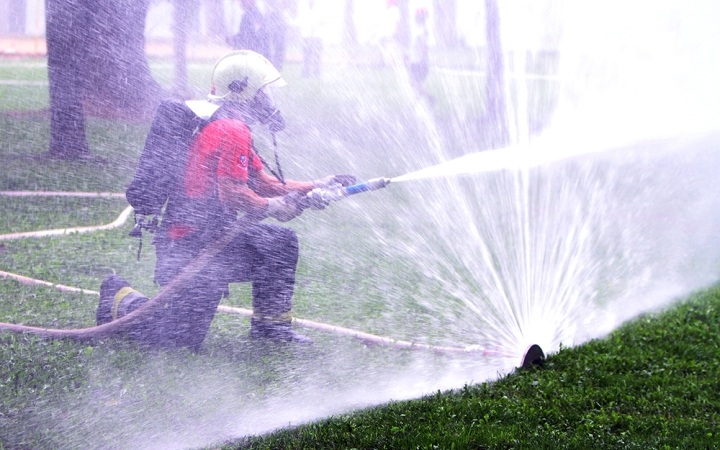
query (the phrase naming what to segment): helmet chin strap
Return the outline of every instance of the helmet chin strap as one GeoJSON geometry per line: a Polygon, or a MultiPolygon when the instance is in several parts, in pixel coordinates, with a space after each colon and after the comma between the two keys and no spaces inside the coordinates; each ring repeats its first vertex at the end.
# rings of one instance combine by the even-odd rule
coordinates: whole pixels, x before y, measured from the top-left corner
{"type": "Polygon", "coordinates": [[[263,163],[270,171],[282,184],[286,184],[280,161],[278,147],[276,137],[276,132],[285,128],[285,123],[280,111],[276,109],[270,96],[260,91],[253,100],[254,104],[251,104],[251,112],[260,123],[267,126],[271,134],[274,151],[275,163],[277,170],[276,174],[265,161],[261,159],[263,163]]]}
{"type": "Polygon", "coordinates": [[[271,132],[274,150],[275,162],[276,162],[277,172],[275,171],[265,159],[255,148],[253,143],[253,150],[260,159],[264,167],[270,171],[270,173],[284,185],[286,184],[280,163],[279,156],[278,148],[276,140],[275,132],[271,132]]]}

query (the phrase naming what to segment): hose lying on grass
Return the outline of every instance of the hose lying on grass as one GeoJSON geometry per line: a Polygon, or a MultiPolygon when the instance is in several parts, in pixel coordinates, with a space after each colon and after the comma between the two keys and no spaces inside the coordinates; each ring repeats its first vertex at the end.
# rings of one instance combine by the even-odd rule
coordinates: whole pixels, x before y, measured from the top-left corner
{"type": "MultiPolygon", "coordinates": [[[[95,226],[75,227],[71,228],[47,230],[6,234],[0,235],[0,240],[11,240],[28,238],[33,237],[40,237],[62,235],[73,233],[84,233],[117,228],[123,226],[133,211],[132,207],[128,205],[121,213],[116,220],[108,224],[95,226]]],[[[118,193],[102,193],[80,192],[29,191],[0,191],[0,196],[23,197],[52,196],[77,197],[92,198],[92,197],[113,198],[124,198],[126,194],[118,193]]]]}
{"type": "MultiPolygon", "coordinates": [[[[401,349],[411,349],[428,350],[443,353],[481,353],[485,356],[501,356],[512,357],[512,355],[506,355],[500,352],[488,350],[475,345],[460,347],[434,346],[393,339],[335,325],[317,322],[310,320],[293,317],[292,322],[298,326],[353,337],[369,344],[395,347],[401,349]]],[[[84,289],[47,282],[0,270],[0,277],[15,279],[25,285],[39,285],[52,287],[62,292],[82,293],[88,295],[100,295],[98,291],[84,289]]],[[[222,305],[218,305],[217,310],[219,312],[251,317],[253,313],[251,309],[222,305]]],[[[39,328],[0,322],[0,331],[5,330],[17,332],[27,332],[32,333],[39,328]]]]}
{"type": "MultiPolygon", "coordinates": [[[[177,277],[144,305],[131,313],[111,322],[97,326],[79,329],[54,329],[13,324],[0,322],[0,330],[22,333],[29,333],[52,339],[71,339],[79,341],[103,338],[121,334],[148,318],[182,290],[183,286],[192,282],[201,269],[207,264],[235,238],[246,226],[249,222],[257,219],[244,216],[239,219],[213,243],[203,250],[193,262],[184,268],[177,277]]],[[[369,344],[391,346],[402,349],[414,349],[429,350],[442,353],[477,353],[487,356],[514,357],[501,352],[484,349],[477,345],[461,347],[436,346],[392,339],[342,327],[293,317],[293,323],[308,328],[354,337],[369,344]]],[[[8,234],[0,236],[0,240],[4,240],[67,234],[73,232],[79,233],[116,228],[122,226],[126,221],[133,209],[129,205],[114,222],[104,225],[8,234]]],[[[22,283],[53,287],[63,292],[74,292],[97,296],[100,292],[61,285],[6,272],[0,270],[0,276],[4,278],[14,278],[22,283]]],[[[125,194],[103,193],[61,192],[0,191],[0,195],[17,196],[42,196],[121,197],[125,194]]],[[[241,308],[219,305],[217,311],[246,316],[252,316],[252,310],[241,308]]]]}
{"type": "Polygon", "coordinates": [[[80,329],[55,329],[0,323],[0,330],[5,330],[17,332],[32,333],[46,338],[82,340],[95,339],[113,336],[129,331],[133,326],[141,323],[161,308],[175,296],[180,293],[183,287],[191,283],[200,271],[240,233],[252,219],[245,216],[237,220],[231,227],[224,231],[218,239],[203,250],[194,261],[189,264],[167,285],[155,296],[142,306],[129,314],[111,322],[98,326],[80,329]]]}

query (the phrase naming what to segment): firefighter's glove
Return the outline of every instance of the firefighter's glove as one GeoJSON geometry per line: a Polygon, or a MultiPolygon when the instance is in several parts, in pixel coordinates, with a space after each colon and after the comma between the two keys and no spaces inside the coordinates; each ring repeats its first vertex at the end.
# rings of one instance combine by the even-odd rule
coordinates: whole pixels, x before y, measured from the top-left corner
{"type": "Polygon", "coordinates": [[[342,187],[346,187],[355,184],[356,180],[356,177],[352,175],[342,174],[340,175],[331,175],[324,178],[313,181],[313,188],[329,189],[342,186],[342,187]]]}
{"type": "Polygon", "coordinates": [[[322,210],[326,208],[329,204],[331,200],[327,195],[327,190],[322,188],[315,188],[307,194],[307,202],[309,207],[314,210],[322,210]]]}
{"type": "Polygon", "coordinates": [[[303,210],[302,206],[300,204],[300,195],[297,193],[291,193],[284,196],[267,198],[268,204],[266,212],[266,215],[274,218],[281,222],[287,222],[302,214],[303,210]]]}

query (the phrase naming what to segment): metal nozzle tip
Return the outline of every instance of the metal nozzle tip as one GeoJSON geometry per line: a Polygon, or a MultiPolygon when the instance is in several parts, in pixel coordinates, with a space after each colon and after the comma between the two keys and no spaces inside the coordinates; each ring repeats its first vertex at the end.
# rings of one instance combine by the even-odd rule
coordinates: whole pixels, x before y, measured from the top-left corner
{"type": "Polygon", "coordinates": [[[369,190],[375,190],[386,187],[390,182],[391,181],[389,178],[379,177],[380,178],[375,178],[367,181],[366,183],[368,187],[369,190]]]}

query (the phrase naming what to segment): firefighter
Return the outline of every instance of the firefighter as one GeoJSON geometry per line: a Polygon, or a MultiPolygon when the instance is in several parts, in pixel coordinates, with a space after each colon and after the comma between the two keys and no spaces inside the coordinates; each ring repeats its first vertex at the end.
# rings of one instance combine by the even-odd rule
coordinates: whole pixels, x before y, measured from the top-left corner
{"type": "MultiPolygon", "coordinates": [[[[281,131],[285,125],[283,117],[273,104],[269,90],[286,84],[280,74],[266,58],[249,50],[233,51],[221,58],[214,67],[209,101],[217,107],[210,120],[191,142],[179,188],[170,194],[163,218],[153,240],[156,250],[155,281],[162,286],[166,285],[207,246],[241,215],[256,218],[196,276],[192,285],[188,286],[159,313],[160,317],[143,339],[165,347],[200,348],[221,299],[228,291],[228,283],[252,282],[252,315],[250,337],[309,343],[310,339],[291,330],[291,310],[298,253],[298,238],[292,229],[260,221],[268,216],[282,222],[290,221],[304,212],[297,199],[314,189],[353,184],[356,178],[349,175],[332,175],[316,181],[281,180],[265,171],[262,160],[254,150],[250,125],[267,125],[272,132],[281,131]]],[[[129,312],[135,307],[125,307],[126,302],[116,294],[130,292],[129,284],[116,277],[109,277],[102,286],[98,323],[116,318],[119,310],[129,312]]]]}

